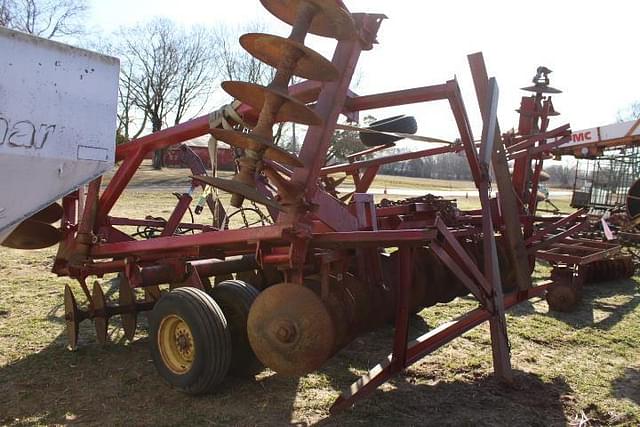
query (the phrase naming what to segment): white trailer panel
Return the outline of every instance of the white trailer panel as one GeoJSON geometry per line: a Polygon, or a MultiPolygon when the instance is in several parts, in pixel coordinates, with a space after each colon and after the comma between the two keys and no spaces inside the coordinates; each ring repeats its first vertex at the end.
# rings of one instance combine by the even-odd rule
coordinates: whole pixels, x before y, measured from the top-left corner
{"type": "Polygon", "coordinates": [[[9,230],[26,218],[113,167],[115,155],[115,137],[119,66],[117,59],[6,29],[0,27],[0,242],[9,230]]]}
{"type": "Polygon", "coordinates": [[[640,126],[637,125],[637,120],[634,120],[625,122],[617,123],[604,126],[576,131],[573,131],[571,137],[571,141],[560,146],[559,148],[569,148],[575,146],[580,146],[591,143],[601,142],[623,138],[627,136],[640,136],[640,126]]]}

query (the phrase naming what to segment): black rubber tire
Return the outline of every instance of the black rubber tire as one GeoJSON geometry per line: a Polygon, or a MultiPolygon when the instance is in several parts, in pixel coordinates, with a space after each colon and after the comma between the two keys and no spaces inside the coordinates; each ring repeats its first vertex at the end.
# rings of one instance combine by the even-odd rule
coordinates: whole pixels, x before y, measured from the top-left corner
{"type": "Polygon", "coordinates": [[[150,327],[150,349],[152,358],[160,376],[173,386],[191,395],[198,395],[211,392],[225,377],[230,367],[232,355],[232,343],[227,321],[220,307],[209,295],[199,289],[188,287],[181,287],[163,295],[156,304],[149,317],[150,327]],[[165,365],[158,347],[158,335],[160,324],[163,318],[172,314],[181,317],[191,330],[196,351],[191,368],[183,374],[177,374],[173,372],[165,365]]]}
{"type": "MultiPolygon", "coordinates": [[[[411,134],[415,134],[417,131],[417,122],[413,116],[398,115],[371,123],[367,128],[379,131],[388,132],[394,132],[411,134]]],[[[359,134],[361,142],[366,146],[372,147],[391,144],[403,138],[393,136],[380,134],[360,132],[359,134]]]]}
{"type": "Polygon", "coordinates": [[[228,322],[231,335],[232,349],[233,355],[229,371],[231,375],[243,377],[252,376],[260,372],[264,368],[250,346],[247,333],[247,321],[250,309],[260,292],[255,287],[241,280],[227,280],[213,286],[210,296],[219,304],[228,322]]]}

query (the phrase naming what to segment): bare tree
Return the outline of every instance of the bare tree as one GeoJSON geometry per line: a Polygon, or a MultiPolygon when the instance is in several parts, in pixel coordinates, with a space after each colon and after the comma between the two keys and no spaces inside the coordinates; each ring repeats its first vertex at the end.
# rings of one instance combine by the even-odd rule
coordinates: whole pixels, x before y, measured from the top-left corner
{"type": "Polygon", "coordinates": [[[2,0],[0,3],[0,26],[10,27],[13,17],[13,13],[15,10],[14,2],[11,0],[2,0]]]}
{"type": "Polygon", "coordinates": [[[80,34],[83,30],[83,20],[88,9],[87,0],[0,0],[0,25],[38,36],[50,39],[60,37],[80,34]]]}
{"type": "MultiPolygon", "coordinates": [[[[119,129],[130,136],[131,123],[135,122],[136,115],[143,115],[143,122],[133,137],[137,136],[146,125],[146,120],[150,123],[152,132],[158,132],[170,119],[175,124],[180,123],[187,113],[192,112],[197,101],[204,105],[216,75],[216,68],[208,32],[200,27],[187,32],[178,27],[169,19],[155,19],[144,25],[122,30],[119,35],[121,46],[117,48],[121,63],[119,129]]],[[[162,167],[164,151],[158,150],[154,155],[153,167],[157,169],[162,167]]]]}
{"type": "Polygon", "coordinates": [[[274,72],[272,68],[243,50],[238,41],[240,35],[252,32],[264,32],[266,28],[265,24],[258,22],[254,22],[242,27],[233,28],[223,25],[217,28],[215,32],[215,43],[217,54],[217,60],[223,75],[226,79],[266,84],[273,78],[274,72]]]}
{"type": "Polygon", "coordinates": [[[184,35],[177,43],[179,51],[178,62],[177,86],[174,97],[175,108],[174,117],[174,124],[180,123],[189,109],[197,102],[200,104],[200,109],[191,111],[192,114],[197,114],[202,111],[210,94],[214,88],[213,74],[217,74],[216,57],[211,46],[212,37],[208,31],[201,27],[196,27],[189,33],[184,35]]]}
{"type": "Polygon", "coordinates": [[[640,100],[632,103],[623,109],[619,110],[617,116],[617,121],[620,122],[632,120],[636,119],[640,119],[640,100]]]}
{"type": "Polygon", "coordinates": [[[118,103],[117,120],[118,118],[117,134],[120,138],[122,142],[127,142],[138,137],[143,132],[146,127],[147,121],[147,115],[136,108],[136,99],[134,95],[134,85],[132,65],[127,63],[129,68],[125,71],[121,72],[119,88],[118,89],[118,103]],[[136,116],[136,112],[138,116],[142,116],[141,122],[136,116]],[[135,130],[132,128],[138,124],[135,130]]]}

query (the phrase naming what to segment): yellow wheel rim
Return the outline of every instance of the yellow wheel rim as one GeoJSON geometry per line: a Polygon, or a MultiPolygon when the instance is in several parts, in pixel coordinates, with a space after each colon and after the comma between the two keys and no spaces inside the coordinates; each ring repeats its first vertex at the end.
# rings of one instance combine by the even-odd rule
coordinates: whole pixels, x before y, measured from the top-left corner
{"type": "Polygon", "coordinates": [[[193,336],[191,330],[185,321],[181,317],[172,314],[163,318],[160,324],[157,338],[158,342],[158,347],[164,364],[174,373],[179,375],[184,374],[189,371],[193,363],[196,349],[195,348],[193,336]]]}

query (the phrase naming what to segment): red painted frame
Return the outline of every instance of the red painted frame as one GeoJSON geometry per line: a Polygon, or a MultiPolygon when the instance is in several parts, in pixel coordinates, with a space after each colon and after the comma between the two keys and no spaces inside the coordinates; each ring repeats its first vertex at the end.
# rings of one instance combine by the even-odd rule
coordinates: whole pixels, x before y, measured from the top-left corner
{"type": "MultiPolygon", "coordinates": [[[[323,125],[309,127],[299,156],[304,166],[293,170],[271,163],[271,167],[284,176],[280,184],[300,191],[305,209],[293,209],[279,214],[274,225],[238,230],[217,230],[203,224],[191,227],[202,232],[192,235],[173,236],[191,199],[189,195],[181,198],[161,237],[148,240],[132,240],[112,227],[121,223],[141,224],[145,221],[109,217],[110,213],[148,152],[185,141],[209,133],[209,116],[203,116],[117,147],[116,159],[123,162],[98,199],[99,180],[94,182],[81,219],[76,221],[77,195],[68,196],[63,203],[65,239],[57,258],[55,272],[77,278],[83,285],[87,276],[123,271],[134,286],[151,286],[168,277],[178,277],[182,270],[186,281],[187,265],[202,264],[201,273],[211,272],[212,258],[224,259],[236,255],[255,255],[256,265],[277,264],[291,281],[301,281],[304,267],[316,254],[315,249],[378,248],[395,246],[399,248],[399,275],[393,351],[387,360],[340,397],[332,407],[333,411],[349,406],[406,367],[470,329],[486,321],[490,321],[494,366],[499,377],[508,381],[511,375],[504,309],[541,293],[550,285],[538,286],[503,297],[496,252],[495,231],[504,229],[504,215],[513,215],[532,232],[527,234],[532,244],[540,236],[533,231],[535,209],[518,212],[501,200],[498,216],[493,211],[489,191],[489,171],[494,165],[494,151],[503,149],[495,114],[498,96],[496,83],[482,75],[475,76],[484,125],[481,143],[476,145],[458,84],[454,79],[442,84],[358,97],[349,90],[350,81],[362,50],[371,46],[383,17],[379,15],[358,15],[362,39],[339,41],[332,61],[339,71],[338,81],[323,84],[308,82],[290,87],[290,93],[307,103],[315,102],[315,111],[323,120],[323,125]],[[389,163],[464,150],[481,202],[481,216],[461,215],[460,228],[450,228],[437,219],[414,229],[393,228],[394,221],[377,221],[382,217],[419,215],[419,204],[390,208],[371,209],[371,198],[355,197],[351,204],[342,203],[323,188],[319,181],[330,174],[345,173],[357,177],[357,191],[362,194],[368,190],[380,166],[389,163]],[[324,165],[339,114],[354,115],[363,110],[434,101],[447,99],[459,132],[459,144],[330,166],[324,165]],[[454,271],[483,306],[413,341],[408,342],[408,314],[413,247],[431,244],[439,258],[454,271]],[[470,233],[484,234],[485,266],[480,270],[460,245],[456,237],[470,233]]],[[[516,142],[512,149],[527,154],[517,158],[517,173],[549,147],[538,146],[535,152],[526,151],[535,143],[541,144],[541,137],[516,142]]],[[[255,122],[257,112],[244,104],[239,111],[247,122],[255,122]]],[[[513,178],[514,188],[527,179],[516,174],[513,178]]],[[[537,167],[531,185],[536,187],[540,171],[537,167]]],[[[543,231],[549,234],[560,225],[556,222],[543,231]]],[[[382,277],[375,270],[369,277],[382,277]]]]}

